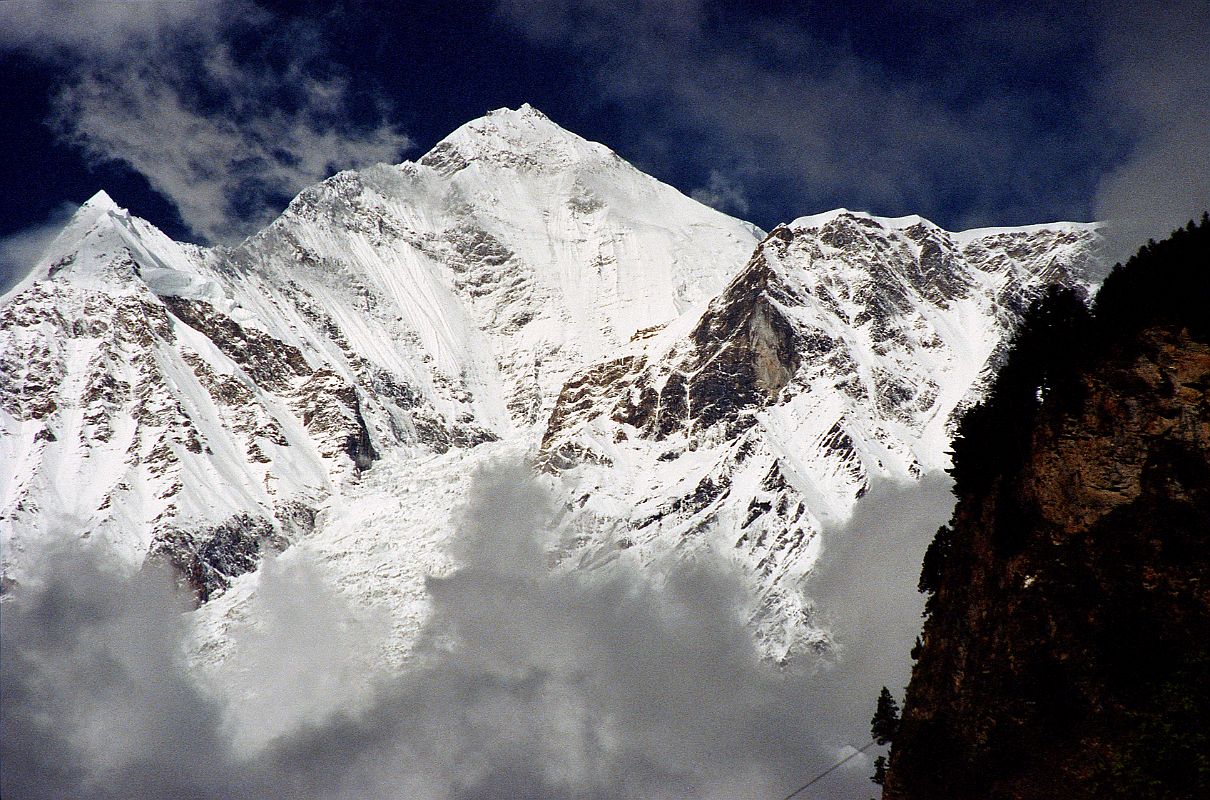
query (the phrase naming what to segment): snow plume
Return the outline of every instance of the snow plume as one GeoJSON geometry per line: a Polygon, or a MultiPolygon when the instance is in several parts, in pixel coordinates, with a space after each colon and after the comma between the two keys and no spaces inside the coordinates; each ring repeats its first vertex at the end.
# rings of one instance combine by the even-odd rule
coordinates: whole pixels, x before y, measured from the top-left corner
{"type": "Polygon", "coordinates": [[[1107,221],[1107,262],[1124,261],[1150,238],[1159,239],[1210,209],[1210,96],[1210,43],[1210,4],[1195,0],[1156,6],[1110,2],[1101,57],[1107,71],[1110,100],[1122,109],[1135,133],[1134,144],[1124,162],[1102,178],[1096,200],[1098,218],[1107,221]]]}
{"type": "Polygon", "coordinates": [[[75,2],[67,0],[21,0],[0,5],[0,47],[19,49],[61,65],[66,79],[54,102],[51,123],[61,136],[97,161],[121,162],[145,177],[152,187],[174,203],[186,224],[198,235],[211,241],[234,241],[270,220],[298,190],[343,168],[399,159],[409,140],[384,120],[385,109],[356,95],[347,77],[327,60],[320,22],[285,21],[248,0],[204,0],[148,4],[75,2]]]}
{"type": "MultiPolygon", "coordinates": [[[[915,511],[893,526],[881,514],[930,505],[906,490],[874,491],[853,521],[868,537],[834,553],[822,598],[852,604],[861,641],[841,642],[836,659],[780,668],[761,659],[746,623],[753,601],[731,561],[706,555],[640,567],[622,558],[592,573],[573,572],[551,564],[561,537],[558,507],[528,468],[502,462],[476,476],[452,546],[463,565],[447,577],[430,579],[432,615],[408,664],[398,674],[373,671],[374,625],[349,608],[305,565],[269,564],[256,627],[237,635],[229,667],[237,690],[229,699],[204,688],[184,663],[185,617],[166,598],[163,578],[150,569],[132,577],[109,570],[77,542],[48,554],[42,582],[19,586],[3,602],[3,791],[4,797],[188,797],[611,798],[780,798],[865,741],[875,692],[903,659],[901,636],[878,642],[887,611],[914,578],[922,532],[913,529],[933,514],[915,511]],[[888,551],[914,559],[903,575],[888,576],[867,560],[885,561],[888,551]]],[[[855,759],[811,796],[844,797],[870,791],[868,760],[855,759]]]]}
{"type": "Polygon", "coordinates": [[[0,239],[0,294],[3,294],[23,279],[29,272],[32,266],[37,263],[47,248],[80,207],[75,203],[62,203],[50,213],[44,221],[10,234],[0,239]]]}
{"type": "Polygon", "coordinates": [[[733,212],[739,214],[747,214],[750,209],[750,204],[744,190],[743,186],[733,179],[718,170],[711,170],[707,185],[694,190],[690,195],[696,200],[724,212],[733,212]]]}

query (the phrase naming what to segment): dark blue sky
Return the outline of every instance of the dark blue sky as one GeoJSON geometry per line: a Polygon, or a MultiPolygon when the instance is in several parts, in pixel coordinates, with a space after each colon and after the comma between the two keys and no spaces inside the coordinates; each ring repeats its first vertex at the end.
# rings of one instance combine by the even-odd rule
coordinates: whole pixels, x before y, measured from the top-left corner
{"type": "Polygon", "coordinates": [[[1210,3],[985,3],[927,0],[881,4],[604,0],[293,3],[241,0],[125,4],[19,0],[0,5],[0,73],[5,76],[0,232],[7,257],[100,187],[177,238],[231,242],[271,217],[295,192],[337,168],[385,159],[415,158],[455,127],[493,108],[531,102],[565,127],[609,146],[657,178],[763,227],[840,205],[888,215],[920,213],[951,229],[1063,219],[1128,218],[1155,232],[1210,203],[1210,110],[1205,77],[1210,70],[1210,3]]]}

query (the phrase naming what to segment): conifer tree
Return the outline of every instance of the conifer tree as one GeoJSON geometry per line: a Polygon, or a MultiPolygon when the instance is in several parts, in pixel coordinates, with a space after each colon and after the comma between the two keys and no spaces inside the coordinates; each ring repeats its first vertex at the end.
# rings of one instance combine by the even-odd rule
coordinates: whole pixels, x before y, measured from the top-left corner
{"type": "Polygon", "coordinates": [[[870,779],[876,784],[881,785],[885,785],[886,776],[887,758],[880,754],[874,761],[874,774],[870,779]]]}
{"type": "Polygon", "coordinates": [[[939,586],[943,565],[952,548],[952,532],[947,525],[941,525],[937,532],[926,550],[918,583],[918,590],[922,593],[935,593],[939,586]]]}
{"type": "Polygon", "coordinates": [[[899,723],[899,708],[894,698],[884,685],[879,696],[875,713],[871,721],[871,735],[879,745],[886,745],[892,741],[897,731],[899,723]]]}

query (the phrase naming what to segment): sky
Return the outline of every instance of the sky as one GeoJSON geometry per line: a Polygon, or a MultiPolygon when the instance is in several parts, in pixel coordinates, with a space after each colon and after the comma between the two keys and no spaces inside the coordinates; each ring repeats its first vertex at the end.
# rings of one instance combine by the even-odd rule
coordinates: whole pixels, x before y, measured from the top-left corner
{"type": "Polygon", "coordinates": [[[1115,220],[1112,258],[1210,207],[1210,5],[1201,0],[1149,4],[1092,0],[1057,3],[909,0],[895,3],[717,2],[706,0],[479,0],[448,2],[209,0],[116,3],[69,0],[10,0],[0,5],[0,52],[5,114],[0,139],[0,263],[18,272],[76,206],[99,189],[177,238],[204,243],[232,243],[266,223],[301,189],[344,167],[417,158],[454,128],[494,108],[531,103],[568,129],[608,145],[633,164],[690,195],[765,228],[840,205],[890,216],[918,213],[949,229],[1068,220],[1115,220]]]}

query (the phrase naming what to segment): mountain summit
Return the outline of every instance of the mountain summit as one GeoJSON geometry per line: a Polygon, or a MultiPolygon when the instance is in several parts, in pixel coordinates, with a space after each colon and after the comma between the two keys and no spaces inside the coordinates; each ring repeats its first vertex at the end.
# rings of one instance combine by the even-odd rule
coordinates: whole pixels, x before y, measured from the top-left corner
{"type": "Polygon", "coordinates": [[[342,589],[392,612],[397,656],[425,612],[423,577],[449,568],[444,550],[457,500],[475,466],[506,453],[536,456],[579,532],[553,556],[570,566],[605,563],[625,550],[638,559],[701,546],[723,547],[745,562],[767,598],[764,625],[771,652],[782,655],[810,638],[800,584],[820,550],[823,523],[845,519],[872,478],[910,479],[942,465],[954,412],[977,395],[1021,309],[1048,282],[1080,284],[1096,228],[1072,223],[951,234],[917,217],[889,220],[841,210],[780,226],[771,233],[706,207],[527,107],[496,111],[463,126],[416,161],[343,172],[301,192],[275,222],[237,247],[206,249],[175,242],[99,194],[84,205],[27,279],[0,302],[0,518],[6,582],[23,580],[22,550],[31,539],[62,531],[106,541],[132,564],[164,558],[193,586],[218,643],[226,620],[255,592],[259,553],[293,546],[312,550],[342,589]]]}
{"type": "Polygon", "coordinates": [[[524,169],[565,170],[578,163],[621,160],[604,145],[588,141],[562,128],[541,112],[526,103],[518,109],[497,109],[476,120],[466,123],[436,145],[430,152],[420,159],[420,163],[450,171],[472,163],[508,166],[524,169]]]}

